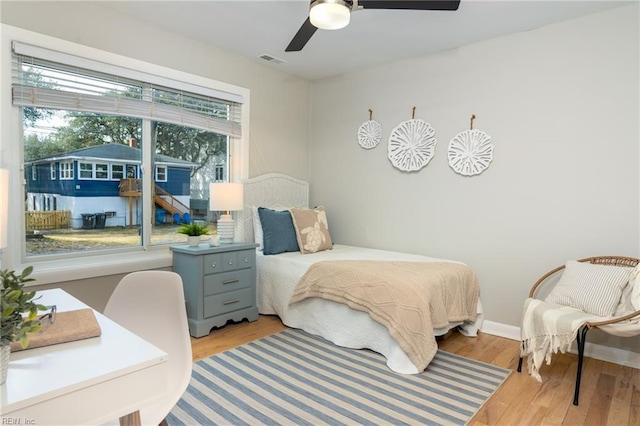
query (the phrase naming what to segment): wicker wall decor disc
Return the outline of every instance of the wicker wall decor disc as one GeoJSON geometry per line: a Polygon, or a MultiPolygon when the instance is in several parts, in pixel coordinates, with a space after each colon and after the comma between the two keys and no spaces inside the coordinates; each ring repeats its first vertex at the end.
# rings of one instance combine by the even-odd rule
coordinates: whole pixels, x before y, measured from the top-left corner
{"type": "Polygon", "coordinates": [[[435,132],[431,125],[423,120],[419,119],[411,119],[401,123],[391,132],[388,143],[388,157],[394,167],[404,171],[416,171],[428,164],[435,152],[436,141],[435,136],[435,132]]]}
{"type": "Polygon", "coordinates": [[[464,131],[456,135],[449,143],[448,152],[449,165],[455,172],[465,176],[471,176],[480,174],[487,169],[493,158],[493,153],[494,147],[491,143],[491,137],[483,131],[473,129],[464,131]]]}
{"type": "Polygon", "coordinates": [[[379,122],[372,120],[368,120],[361,125],[358,130],[358,142],[362,148],[369,149],[376,147],[379,143],[381,139],[382,132],[382,128],[379,122]]]}

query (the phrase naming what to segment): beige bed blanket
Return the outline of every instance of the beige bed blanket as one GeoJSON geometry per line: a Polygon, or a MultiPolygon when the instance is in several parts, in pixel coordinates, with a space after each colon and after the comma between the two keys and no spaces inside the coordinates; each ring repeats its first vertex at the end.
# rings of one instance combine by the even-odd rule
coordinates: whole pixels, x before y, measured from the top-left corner
{"type": "Polygon", "coordinates": [[[454,321],[475,321],[479,290],[475,273],[466,265],[452,262],[418,262],[345,260],[341,261],[324,261],[313,264],[299,281],[290,301],[290,305],[313,296],[345,304],[356,310],[368,312],[372,319],[386,327],[419,371],[424,370],[435,355],[437,348],[433,329],[443,327],[454,321]]]}

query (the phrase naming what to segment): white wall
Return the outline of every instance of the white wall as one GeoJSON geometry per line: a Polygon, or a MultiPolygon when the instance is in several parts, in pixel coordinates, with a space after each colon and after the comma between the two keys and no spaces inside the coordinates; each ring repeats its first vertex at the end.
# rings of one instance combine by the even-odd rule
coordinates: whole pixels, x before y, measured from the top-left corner
{"type": "Polygon", "coordinates": [[[639,256],[639,41],[638,6],[634,5],[430,56],[402,61],[313,83],[310,159],[312,203],[327,206],[330,228],[334,242],[405,251],[464,261],[478,273],[487,320],[519,326],[522,303],[534,281],[545,272],[567,260],[596,255],[613,254],[639,256]],[[415,105],[417,117],[433,125],[438,140],[435,157],[420,172],[406,173],[394,168],[387,158],[387,139],[393,128],[410,117],[415,105]],[[473,126],[490,134],[495,147],[493,163],[477,177],[464,177],[453,172],[447,161],[448,142],[458,133],[468,129],[471,114],[477,115],[473,126]],[[368,108],[383,127],[383,141],[373,150],[363,150],[357,143],[357,128],[369,118],[368,108]]]}

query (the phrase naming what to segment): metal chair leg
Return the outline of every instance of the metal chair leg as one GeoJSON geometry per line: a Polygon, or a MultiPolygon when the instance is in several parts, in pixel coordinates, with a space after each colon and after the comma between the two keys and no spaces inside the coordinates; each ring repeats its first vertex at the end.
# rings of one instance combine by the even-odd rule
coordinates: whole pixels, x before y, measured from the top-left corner
{"type": "MultiPolygon", "coordinates": [[[[521,356],[520,355],[517,370],[518,373],[520,373],[522,369],[523,357],[521,356]]],[[[524,342],[521,341],[521,353],[523,353],[524,342]]]]}
{"type": "Polygon", "coordinates": [[[576,381],[574,395],[573,405],[579,405],[579,392],[580,388],[582,367],[583,363],[584,351],[586,339],[586,335],[589,329],[585,324],[578,332],[577,336],[578,356],[578,361],[576,381]]]}

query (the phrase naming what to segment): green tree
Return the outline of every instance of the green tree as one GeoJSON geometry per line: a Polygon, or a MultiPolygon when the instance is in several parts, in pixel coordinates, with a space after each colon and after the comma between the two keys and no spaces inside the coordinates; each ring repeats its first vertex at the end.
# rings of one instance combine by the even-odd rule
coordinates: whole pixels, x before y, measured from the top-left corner
{"type": "Polygon", "coordinates": [[[65,151],[63,147],[56,143],[56,141],[50,137],[40,137],[35,134],[30,134],[25,137],[24,150],[25,162],[48,157],[61,153],[65,151]]]}
{"type": "Polygon", "coordinates": [[[90,113],[69,112],[65,115],[68,121],[68,125],[60,129],[56,135],[57,143],[64,147],[66,151],[108,143],[129,144],[130,139],[134,138],[140,141],[141,133],[141,120],[134,118],[115,116],[109,116],[100,114],[90,113]]]}
{"type": "Polygon", "coordinates": [[[223,135],[219,134],[167,123],[158,123],[155,127],[156,153],[165,155],[181,159],[192,162],[198,165],[192,173],[194,174],[217,156],[226,154],[227,146],[227,137],[223,135]]]}

